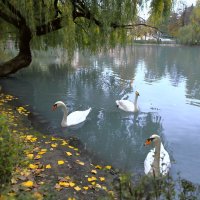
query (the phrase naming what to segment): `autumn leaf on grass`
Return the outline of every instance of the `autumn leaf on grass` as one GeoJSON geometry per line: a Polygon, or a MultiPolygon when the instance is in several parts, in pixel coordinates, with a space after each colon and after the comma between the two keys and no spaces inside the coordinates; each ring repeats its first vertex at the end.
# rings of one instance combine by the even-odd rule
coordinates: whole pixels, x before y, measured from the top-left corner
{"type": "Polygon", "coordinates": [[[70,187],[74,187],[75,185],[75,183],[73,182],[69,182],[70,187]]]}
{"type": "Polygon", "coordinates": [[[84,162],[80,161],[81,160],[76,160],[76,163],[83,166],[84,164],[85,166],[84,162]]]}
{"type": "Polygon", "coordinates": [[[26,155],[29,159],[33,159],[34,155],[35,154],[28,154],[26,155]]]}
{"type": "Polygon", "coordinates": [[[31,172],[29,171],[31,170],[26,169],[22,170],[20,169],[19,173],[20,171],[20,175],[27,177],[29,176],[31,172]]]}
{"type": "Polygon", "coordinates": [[[74,147],[69,145],[68,147],[72,149],[74,149],[74,147]]]}
{"type": "Polygon", "coordinates": [[[70,197],[66,200],[77,200],[73,197],[70,197]]]}
{"type": "Polygon", "coordinates": [[[29,164],[29,168],[32,169],[37,169],[38,167],[38,165],[33,164],[29,164]]]}
{"type": "Polygon", "coordinates": [[[96,174],[97,174],[97,171],[95,170],[91,170],[91,173],[96,174]]]}
{"type": "Polygon", "coordinates": [[[32,137],[30,141],[33,142],[37,141],[37,139],[38,138],[34,137],[33,138],[32,137]]]}
{"type": "Polygon", "coordinates": [[[47,153],[45,151],[42,151],[38,152],[38,155],[41,155],[47,153]]]}
{"type": "Polygon", "coordinates": [[[42,152],[46,152],[48,150],[46,149],[41,149],[42,152]]]}
{"type": "Polygon", "coordinates": [[[69,156],[72,156],[72,153],[71,152],[67,152],[65,153],[69,156]]]}
{"type": "Polygon", "coordinates": [[[106,192],[107,191],[107,187],[106,186],[102,186],[102,190],[103,188],[106,192]]]}
{"type": "Polygon", "coordinates": [[[70,184],[68,182],[64,182],[60,181],[58,184],[63,187],[69,187],[70,184]]]}
{"type": "Polygon", "coordinates": [[[110,170],[111,168],[112,167],[108,165],[104,167],[106,168],[104,169],[106,169],[110,170]]]}
{"type": "Polygon", "coordinates": [[[22,182],[22,184],[21,185],[25,187],[29,187],[29,188],[33,186],[33,181],[25,181],[27,182],[22,182]]]}
{"type": "Polygon", "coordinates": [[[43,157],[40,155],[36,155],[34,159],[37,160],[43,157]]]}
{"type": "Polygon", "coordinates": [[[51,147],[55,148],[56,147],[59,145],[56,143],[52,144],[51,143],[51,147]]]}
{"type": "Polygon", "coordinates": [[[98,165],[96,165],[95,168],[98,169],[102,169],[102,166],[98,165]]]}
{"type": "Polygon", "coordinates": [[[46,164],[46,169],[50,169],[51,167],[51,165],[49,163],[47,166],[46,164]]]}
{"type": "Polygon", "coordinates": [[[100,181],[105,181],[105,177],[99,177],[100,181]]]}
{"type": "Polygon", "coordinates": [[[98,188],[101,188],[101,185],[100,184],[96,184],[97,189],[98,188]]]}
{"type": "Polygon", "coordinates": [[[84,190],[88,190],[90,188],[88,186],[84,186],[83,188],[84,190]]]}
{"type": "Polygon", "coordinates": [[[77,191],[80,191],[82,189],[78,186],[77,186],[73,188],[77,191]]]}
{"type": "Polygon", "coordinates": [[[65,163],[65,161],[61,160],[59,160],[58,163],[58,165],[61,165],[65,163]]]}
{"type": "Polygon", "coordinates": [[[58,140],[57,138],[51,137],[52,142],[53,141],[58,140]]]}
{"type": "Polygon", "coordinates": [[[93,176],[94,177],[88,177],[88,181],[91,182],[97,180],[97,178],[93,176]]]}
{"type": "Polygon", "coordinates": [[[61,145],[64,145],[62,146],[69,144],[67,142],[63,140],[61,145]]]}
{"type": "Polygon", "coordinates": [[[93,182],[90,183],[94,186],[96,183],[94,180],[93,182]]]}

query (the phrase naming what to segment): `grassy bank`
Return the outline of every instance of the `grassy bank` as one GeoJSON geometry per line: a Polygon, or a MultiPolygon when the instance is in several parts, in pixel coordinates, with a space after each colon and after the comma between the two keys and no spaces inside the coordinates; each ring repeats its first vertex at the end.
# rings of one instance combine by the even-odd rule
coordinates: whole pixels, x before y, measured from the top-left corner
{"type": "Polygon", "coordinates": [[[15,97],[0,93],[0,150],[0,177],[1,185],[0,192],[1,194],[0,199],[39,199],[37,200],[46,199],[82,199],[111,199],[116,198],[116,193],[114,192],[111,184],[114,178],[112,167],[108,165],[104,166],[97,163],[92,163],[89,154],[83,150],[80,144],[72,138],[68,140],[49,136],[45,136],[39,133],[32,128],[30,123],[27,119],[29,112],[26,106],[20,106],[16,107],[12,106],[12,101],[15,101],[15,97]]]}

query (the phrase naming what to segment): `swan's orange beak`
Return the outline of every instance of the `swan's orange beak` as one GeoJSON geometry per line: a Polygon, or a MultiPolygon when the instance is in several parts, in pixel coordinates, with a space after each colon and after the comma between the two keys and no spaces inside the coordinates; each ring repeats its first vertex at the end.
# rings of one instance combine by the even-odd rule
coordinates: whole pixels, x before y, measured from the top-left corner
{"type": "Polygon", "coordinates": [[[57,104],[54,104],[52,107],[52,111],[55,111],[57,108],[57,104]]]}
{"type": "Polygon", "coordinates": [[[149,145],[150,145],[152,140],[151,139],[147,139],[144,144],[144,146],[149,145]]]}

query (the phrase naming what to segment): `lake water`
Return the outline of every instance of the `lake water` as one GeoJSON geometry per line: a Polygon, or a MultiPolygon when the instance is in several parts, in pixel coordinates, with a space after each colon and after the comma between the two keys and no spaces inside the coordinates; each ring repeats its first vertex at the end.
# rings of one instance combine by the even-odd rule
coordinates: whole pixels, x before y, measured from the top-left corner
{"type": "Polygon", "coordinates": [[[106,163],[123,170],[133,173],[139,173],[143,174],[144,169],[143,164],[145,158],[151,147],[144,147],[143,145],[146,138],[155,133],[160,135],[163,143],[170,155],[172,162],[172,174],[181,173],[181,177],[196,183],[200,183],[200,71],[200,47],[162,46],[149,46],[131,46],[124,48],[120,48],[96,55],[92,55],[88,53],[76,53],[71,65],[67,64],[66,51],[58,49],[50,49],[46,52],[34,52],[33,57],[33,61],[30,67],[21,71],[9,78],[0,81],[9,92],[18,96],[24,104],[29,104],[32,110],[38,113],[49,122],[47,130],[53,130],[62,136],[73,135],[81,139],[87,149],[93,152],[106,163]],[[82,110],[91,106],[92,110],[87,120],[81,127],[69,128],[60,128],[62,111],[52,112],[51,107],[56,100],[61,100],[68,104],[69,111],[82,110]],[[136,89],[140,94],[138,100],[138,104],[141,110],[137,113],[127,113],[118,109],[115,104],[115,101],[122,98],[133,100],[136,89]]]}

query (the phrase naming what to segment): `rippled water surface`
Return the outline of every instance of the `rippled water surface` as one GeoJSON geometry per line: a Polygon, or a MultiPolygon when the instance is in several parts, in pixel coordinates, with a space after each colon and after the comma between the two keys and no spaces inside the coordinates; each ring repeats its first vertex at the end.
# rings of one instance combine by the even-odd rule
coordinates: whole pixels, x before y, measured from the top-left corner
{"type": "Polygon", "coordinates": [[[67,59],[64,51],[57,49],[52,49],[47,52],[34,52],[33,58],[33,62],[29,68],[25,69],[8,79],[1,80],[0,83],[4,85],[5,89],[23,99],[23,103],[31,105],[33,111],[38,113],[49,122],[48,128],[57,131],[61,136],[74,135],[79,137],[88,149],[93,152],[106,162],[123,170],[138,173],[143,173],[143,161],[151,147],[142,147],[146,138],[155,133],[161,135],[164,144],[171,157],[172,163],[172,173],[181,172],[181,176],[195,183],[200,183],[200,175],[199,175],[200,163],[200,55],[199,57],[200,48],[159,46],[134,46],[121,49],[118,48],[114,50],[96,55],[76,53],[71,65],[67,64],[67,59]],[[57,100],[61,100],[68,104],[69,111],[86,109],[90,106],[93,108],[87,120],[81,127],[69,128],[60,129],[60,124],[62,117],[62,111],[52,112],[51,109],[52,104],[57,100]],[[115,104],[115,100],[123,98],[133,100],[136,89],[140,94],[138,101],[140,111],[134,114],[125,112],[118,109],[115,104]]]}

